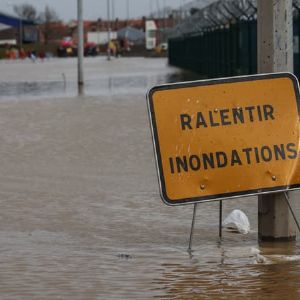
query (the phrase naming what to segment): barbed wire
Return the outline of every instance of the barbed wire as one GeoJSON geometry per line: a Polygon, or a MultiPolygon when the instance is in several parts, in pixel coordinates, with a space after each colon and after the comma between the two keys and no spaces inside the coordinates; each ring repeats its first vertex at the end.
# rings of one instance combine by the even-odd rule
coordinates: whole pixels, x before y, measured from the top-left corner
{"type": "MultiPolygon", "coordinates": [[[[257,0],[218,0],[200,9],[198,9],[196,4],[195,7],[190,9],[190,15],[183,20],[173,28],[166,30],[165,34],[170,38],[197,34],[208,31],[219,29],[241,21],[247,21],[256,20],[257,16],[257,0]]],[[[300,0],[293,0],[293,4],[294,14],[300,15],[300,0]]]]}

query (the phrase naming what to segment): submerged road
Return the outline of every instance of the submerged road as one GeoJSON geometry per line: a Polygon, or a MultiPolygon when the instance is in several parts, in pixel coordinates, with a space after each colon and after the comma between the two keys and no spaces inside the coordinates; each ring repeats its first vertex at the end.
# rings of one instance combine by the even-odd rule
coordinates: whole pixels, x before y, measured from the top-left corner
{"type": "Polygon", "coordinates": [[[192,214],[192,206],[168,207],[160,200],[145,97],[147,89],[153,84],[166,82],[177,76],[178,70],[168,67],[165,59],[121,59],[108,62],[102,58],[86,61],[86,96],[80,97],[74,95],[76,65],[74,60],[56,60],[33,64],[29,62],[0,62],[0,233],[0,299],[150,299],[154,297],[168,299],[194,299],[230,297],[264,297],[275,295],[279,298],[298,299],[300,294],[300,252],[299,241],[294,245],[279,244],[275,249],[266,244],[259,247],[268,262],[258,265],[254,249],[259,248],[257,241],[257,202],[256,197],[223,201],[224,216],[235,208],[242,209],[249,217],[252,231],[246,236],[225,232],[222,244],[218,240],[218,203],[199,204],[195,227],[193,257],[186,253],[192,214]],[[62,83],[61,73],[66,75],[66,89],[62,83]],[[55,89],[50,84],[54,82],[59,82],[55,89]]]}

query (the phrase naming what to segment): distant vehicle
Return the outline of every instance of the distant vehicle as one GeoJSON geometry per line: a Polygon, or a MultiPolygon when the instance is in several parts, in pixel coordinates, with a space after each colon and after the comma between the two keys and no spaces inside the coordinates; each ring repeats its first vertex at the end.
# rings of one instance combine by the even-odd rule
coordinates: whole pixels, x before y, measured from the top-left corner
{"type": "Polygon", "coordinates": [[[155,48],[155,52],[158,54],[166,53],[168,49],[168,43],[161,43],[155,48]]]}
{"type": "Polygon", "coordinates": [[[62,41],[60,43],[61,46],[64,47],[73,47],[74,45],[74,43],[72,37],[64,37],[62,41]]]}
{"type": "Polygon", "coordinates": [[[162,51],[167,51],[168,49],[168,43],[161,43],[159,46],[162,51]]]}
{"type": "Polygon", "coordinates": [[[64,37],[63,40],[60,41],[60,44],[57,49],[57,56],[60,57],[72,57],[77,56],[77,48],[74,43],[72,38],[70,37],[64,37]]]}
{"type": "MultiPolygon", "coordinates": [[[[58,46],[57,53],[58,57],[73,57],[77,56],[77,45],[76,45],[71,37],[66,37],[60,41],[60,45],[58,46]]],[[[84,46],[84,55],[87,56],[96,56],[98,53],[98,48],[95,42],[87,42],[84,46]]]]}

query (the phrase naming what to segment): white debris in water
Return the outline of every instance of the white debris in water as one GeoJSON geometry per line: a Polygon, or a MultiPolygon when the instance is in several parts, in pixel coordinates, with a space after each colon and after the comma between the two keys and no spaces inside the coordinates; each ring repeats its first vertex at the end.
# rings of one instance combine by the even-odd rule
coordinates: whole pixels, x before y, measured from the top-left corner
{"type": "Polygon", "coordinates": [[[289,262],[294,261],[300,261],[300,255],[271,255],[273,254],[267,255],[262,255],[260,250],[254,247],[252,247],[250,251],[254,259],[253,263],[256,264],[276,264],[289,262]]]}
{"type": "Polygon", "coordinates": [[[250,231],[250,224],[248,218],[243,211],[239,210],[233,210],[225,219],[222,224],[222,226],[228,228],[237,230],[239,233],[246,234],[250,231]]]}
{"type": "Polygon", "coordinates": [[[254,247],[253,246],[250,250],[250,253],[253,255],[260,254],[261,251],[258,249],[254,247]]]}
{"type": "Polygon", "coordinates": [[[268,263],[268,261],[266,257],[260,254],[256,254],[255,256],[254,254],[254,264],[264,264],[268,263]]]}
{"type": "Polygon", "coordinates": [[[290,261],[299,261],[300,259],[300,255],[294,255],[290,256],[287,256],[283,257],[283,260],[290,261]]]}
{"type": "Polygon", "coordinates": [[[271,258],[272,263],[282,263],[294,261],[299,261],[300,259],[300,255],[269,255],[267,256],[270,260],[271,258]]]}
{"type": "Polygon", "coordinates": [[[253,261],[254,264],[265,264],[269,263],[268,259],[264,256],[260,254],[261,252],[260,250],[254,247],[253,246],[250,250],[251,256],[253,256],[254,260],[253,261]]]}

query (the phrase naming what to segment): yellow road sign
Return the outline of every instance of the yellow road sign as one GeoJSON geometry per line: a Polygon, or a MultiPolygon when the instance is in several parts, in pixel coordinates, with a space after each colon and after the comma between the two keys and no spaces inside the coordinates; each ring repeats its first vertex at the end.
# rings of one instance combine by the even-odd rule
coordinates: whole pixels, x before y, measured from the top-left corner
{"type": "Polygon", "coordinates": [[[174,205],[228,198],[238,196],[296,189],[300,187],[299,142],[299,90],[297,78],[288,72],[213,80],[199,81],[158,86],[151,89],[147,95],[149,112],[162,199],[167,204],[174,205]]]}

